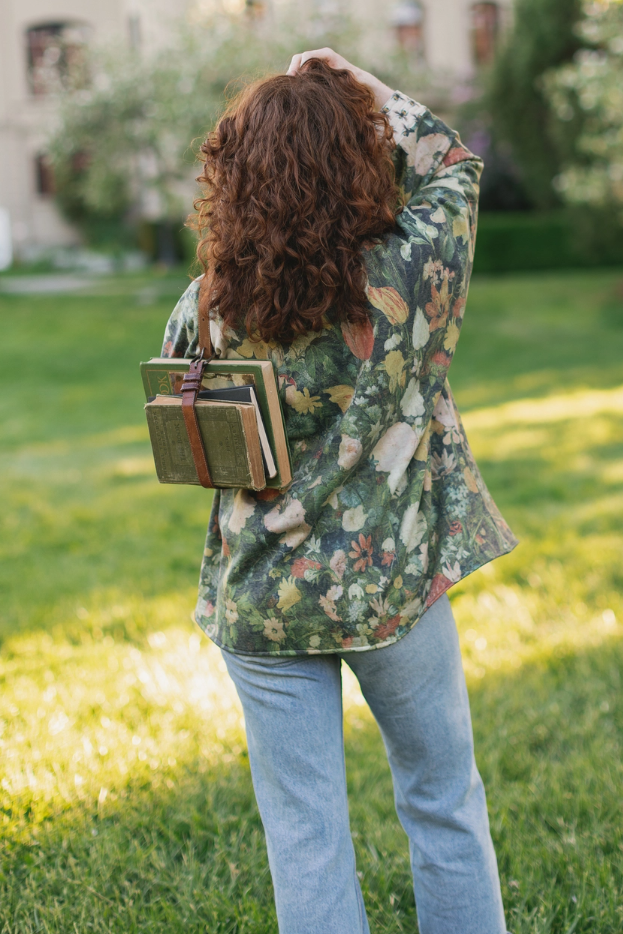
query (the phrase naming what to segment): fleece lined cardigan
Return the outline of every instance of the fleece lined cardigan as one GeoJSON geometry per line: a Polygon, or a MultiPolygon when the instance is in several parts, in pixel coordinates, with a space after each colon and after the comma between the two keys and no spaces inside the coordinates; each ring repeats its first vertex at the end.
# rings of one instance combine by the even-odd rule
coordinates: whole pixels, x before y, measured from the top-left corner
{"type": "MultiPolygon", "coordinates": [[[[391,235],[364,253],[368,281],[369,321],[366,326],[335,325],[299,337],[289,344],[252,342],[245,333],[229,331],[219,343],[223,357],[272,359],[278,371],[295,479],[287,491],[215,491],[203,560],[195,618],[208,635],[227,651],[256,655],[289,655],[372,650],[398,641],[448,588],[485,563],[511,550],[517,542],[490,497],[474,460],[446,377],[462,327],[473,255],[481,161],[463,146],[457,134],[425,108],[397,91],[384,107],[394,130],[396,174],[406,202],[391,235]]],[[[192,356],[196,351],[199,282],[193,282],[167,322],[163,356],[192,356]]]]}

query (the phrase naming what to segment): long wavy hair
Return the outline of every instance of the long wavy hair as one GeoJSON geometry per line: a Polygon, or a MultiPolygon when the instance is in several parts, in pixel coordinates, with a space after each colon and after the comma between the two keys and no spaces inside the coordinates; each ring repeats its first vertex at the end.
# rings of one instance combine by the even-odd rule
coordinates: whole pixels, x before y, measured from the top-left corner
{"type": "Polygon", "coordinates": [[[310,330],[317,331],[330,319],[359,324],[366,320],[366,279],[362,250],[382,238],[394,227],[399,197],[391,158],[392,132],[386,116],[376,110],[373,94],[348,71],[333,69],[320,60],[311,60],[297,76],[276,75],[262,79],[244,88],[231,103],[200,149],[205,165],[199,178],[204,194],[195,203],[194,225],[201,233],[197,254],[205,273],[200,298],[206,308],[217,309],[225,324],[233,328],[244,326],[251,339],[287,341],[310,330]]]}

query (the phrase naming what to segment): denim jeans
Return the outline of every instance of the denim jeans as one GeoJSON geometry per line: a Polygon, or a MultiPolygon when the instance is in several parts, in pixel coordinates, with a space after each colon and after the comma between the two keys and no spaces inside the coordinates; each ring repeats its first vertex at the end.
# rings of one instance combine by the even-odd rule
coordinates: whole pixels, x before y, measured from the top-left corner
{"type": "Polygon", "coordinates": [[[484,788],[474,760],[471,721],[456,628],[448,598],[444,595],[431,607],[408,635],[389,647],[363,652],[287,657],[245,656],[222,652],[244,709],[252,780],[266,835],[280,934],[368,934],[369,930],[357,873],[349,823],[343,743],[341,672],[342,659],[352,669],[382,733],[392,773],[397,814],[409,840],[416,905],[421,934],[502,934],[506,931],[497,866],[489,829],[484,788]]]}

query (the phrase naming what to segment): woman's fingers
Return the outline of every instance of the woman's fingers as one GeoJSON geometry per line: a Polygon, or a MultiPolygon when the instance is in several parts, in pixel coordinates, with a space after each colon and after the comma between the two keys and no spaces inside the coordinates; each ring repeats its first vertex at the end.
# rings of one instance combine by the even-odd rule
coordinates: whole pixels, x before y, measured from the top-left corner
{"type": "Polygon", "coordinates": [[[372,75],[354,66],[343,57],[330,48],[326,48],[308,51],[294,55],[286,75],[293,76],[299,73],[306,63],[312,59],[320,59],[326,61],[329,66],[336,69],[348,70],[363,84],[367,86],[373,93],[377,108],[381,109],[393,92],[391,88],[372,75]]]}
{"type": "Polygon", "coordinates": [[[300,53],[293,56],[289,67],[287,73],[288,76],[293,76],[299,71],[301,63],[301,59],[302,55],[300,53]]]}
{"type": "Polygon", "coordinates": [[[324,49],[310,50],[294,55],[290,64],[287,74],[292,76],[298,73],[307,61],[311,59],[320,59],[326,61],[331,67],[355,71],[354,67],[344,58],[330,48],[322,48],[324,49]]]}

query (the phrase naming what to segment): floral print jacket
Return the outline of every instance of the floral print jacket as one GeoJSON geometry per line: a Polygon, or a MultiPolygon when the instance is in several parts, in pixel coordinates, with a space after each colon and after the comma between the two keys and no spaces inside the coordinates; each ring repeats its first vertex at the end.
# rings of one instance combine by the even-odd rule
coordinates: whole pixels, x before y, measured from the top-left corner
{"type": "MultiPolygon", "coordinates": [[[[457,134],[421,105],[396,92],[385,106],[397,143],[394,157],[405,204],[392,235],[365,252],[370,318],[366,327],[330,326],[285,344],[252,342],[246,334],[229,331],[219,347],[222,357],[272,359],[278,371],[295,478],[288,491],[215,491],[200,579],[196,621],[217,644],[237,654],[290,655],[376,649],[398,641],[448,588],[486,562],[511,550],[517,544],[486,488],[471,453],[446,377],[462,326],[473,256],[481,160],[464,148],[457,134]]],[[[198,281],[193,282],[181,299],[167,324],[163,356],[192,356],[197,347],[198,281]]]]}

